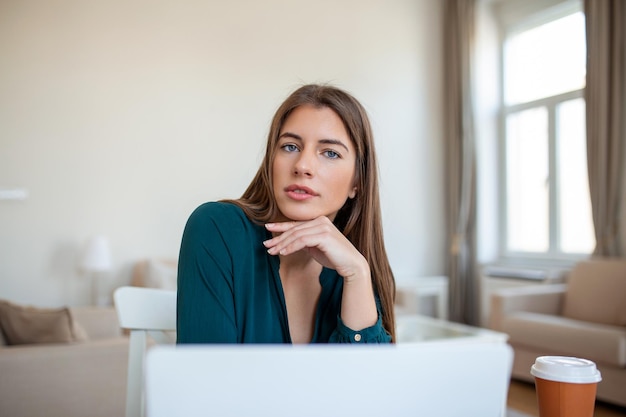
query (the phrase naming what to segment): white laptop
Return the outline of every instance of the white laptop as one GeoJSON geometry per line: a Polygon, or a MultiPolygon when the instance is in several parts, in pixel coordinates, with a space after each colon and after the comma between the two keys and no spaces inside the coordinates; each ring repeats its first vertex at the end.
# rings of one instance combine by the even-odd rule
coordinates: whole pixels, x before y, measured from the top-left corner
{"type": "Polygon", "coordinates": [[[146,404],[148,417],[207,417],[314,417],[377,416],[401,417],[408,416],[449,417],[504,417],[513,355],[511,347],[504,343],[435,343],[390,345],[297,345],[210,345],[156,346],[148,352],[146,367],[146,404]]]}

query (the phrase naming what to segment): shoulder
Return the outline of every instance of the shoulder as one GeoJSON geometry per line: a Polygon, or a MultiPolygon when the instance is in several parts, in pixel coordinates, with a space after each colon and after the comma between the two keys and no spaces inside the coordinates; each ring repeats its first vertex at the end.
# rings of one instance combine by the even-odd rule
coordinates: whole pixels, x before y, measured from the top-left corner
{"type": "Polygon", "coordinates": [[[222,202],[210,202],[198,206],[192,213],[186,223],[182,237],[180,253],[180,260],[190,257],[205,257],[208,253],[212,258],[224,260],[236,258],[240,259],[256,252],[256,249],[262,247],[262,241],[266,239],[266,228],[252,222],[245,214],[241,208],[234,204],[222,202]]]}
{"type": "Polygon", "coordinates": [[[206,202],[197,207],[192,213],[190,217],[196,218],[197,217],[204,219],[211,219],[227,220],[233,218],[246,218],[246,217],[241,208],[234,204],[223,202],[206,202]]]}
{"type": "Polygon", "coordinates": [[[240,232],[241,233],[254,231],[262,227],[253,223],[245,214],[241,208],[235,204],[224,202],[207,202],[197,207],[190,216],[187,223],[187,228],[192,227],[206,230],[209,229],[219,231],[228,231],[229,234],[240,232]]]}

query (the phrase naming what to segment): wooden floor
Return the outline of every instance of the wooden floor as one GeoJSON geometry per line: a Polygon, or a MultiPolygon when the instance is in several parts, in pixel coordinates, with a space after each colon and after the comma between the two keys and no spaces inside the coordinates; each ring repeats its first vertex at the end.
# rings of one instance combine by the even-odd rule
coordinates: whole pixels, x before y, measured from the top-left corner
{"type": "MultiPolygon", "coordinates": [[[[508,407],[518,411],[532,416],[539,417],[538,408],[534,384],[517,381],[511,381],[508,396],[508,407]]],[[[595,408],[594,417],[626,417],[626,408],[616,406],[602,402],[597,402],[595,408]]]]}

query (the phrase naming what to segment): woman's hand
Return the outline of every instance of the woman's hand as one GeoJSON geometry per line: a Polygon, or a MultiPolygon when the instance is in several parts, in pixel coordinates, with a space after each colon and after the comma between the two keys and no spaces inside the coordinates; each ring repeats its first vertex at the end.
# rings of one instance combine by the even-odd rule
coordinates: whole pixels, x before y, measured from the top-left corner
{"type": "Polygon", "coordinates": [[[327,217],[323,216],[313,220],[304,222],[288,222],[267,224],[265,228],[278,235],[262,243],[268,248],[268,254],[286,256],[302,250],[307,251],[313,259],[325,267],[333,269],[344,279],[344,284],[342,296],[341,317],[345,325],[356,331],[369,327],[375,324],[378,317],[374,296],[369,265],[364,257],[327,217]]]}
{"type": "Polygon", "coordinates": [[[327,217],[323,216],[313,220],[304,222],[287,222],[266,224],[266,228],[277,235],[263,243],[268,249],[268,253],[272,255],[289,255],[304,249],[319,263],[324,266],[335,270],[343,277],[345,282],[360,278],[370,279],[369,265],[365,259],[352,244],[335,226],[327,217]]]}

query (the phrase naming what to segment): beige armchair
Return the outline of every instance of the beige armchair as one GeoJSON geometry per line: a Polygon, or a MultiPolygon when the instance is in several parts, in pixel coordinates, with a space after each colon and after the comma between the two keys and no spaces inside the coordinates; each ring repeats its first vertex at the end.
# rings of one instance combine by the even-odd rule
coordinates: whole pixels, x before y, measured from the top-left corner
{"type": "Polygon", "coordinates": [[[495,330],[507,333],[515,353],[512,376],[517,379],[531,381],[530,368],[536,357],[544,355],[556,355],[581,357],[595,361],[604,378],[598,387],[597,394],[598,399],[626,407],[626,259],[604,259],[581,261],[569,273],[565,284],[541,285],[504,289],[492,294],[489,326],[495,330]]]}

